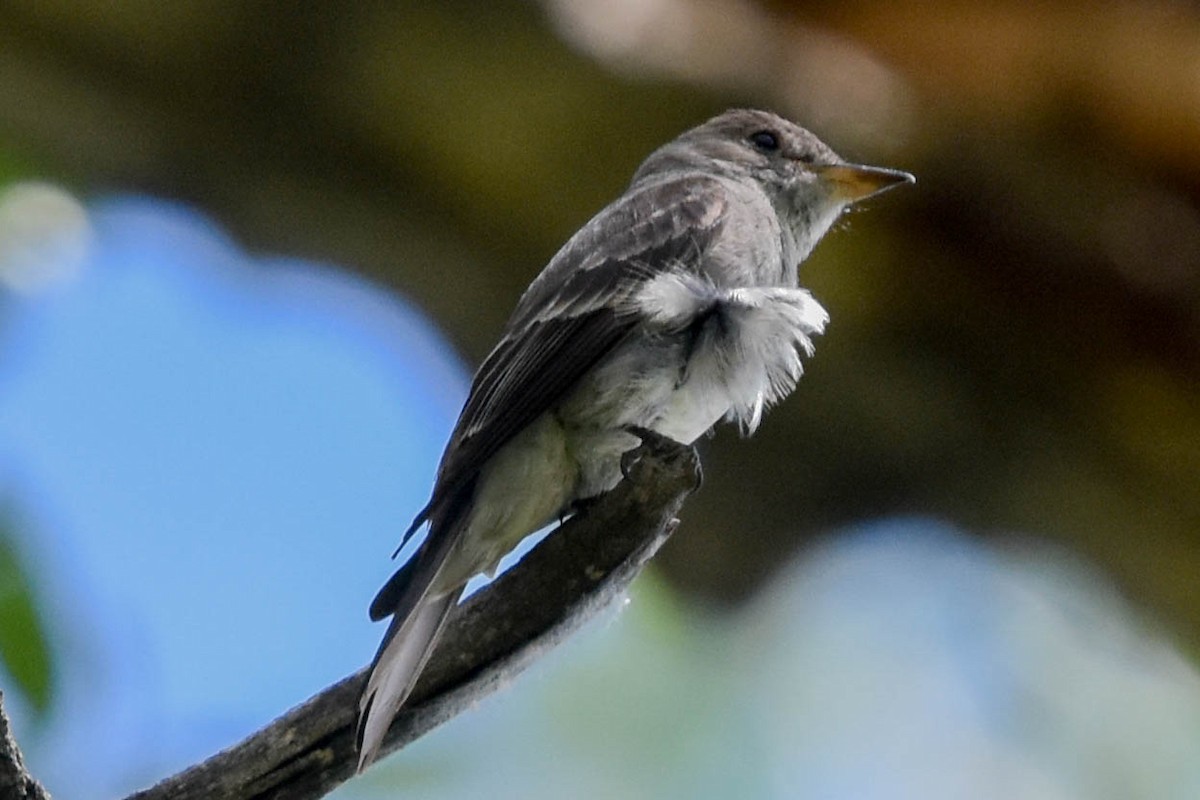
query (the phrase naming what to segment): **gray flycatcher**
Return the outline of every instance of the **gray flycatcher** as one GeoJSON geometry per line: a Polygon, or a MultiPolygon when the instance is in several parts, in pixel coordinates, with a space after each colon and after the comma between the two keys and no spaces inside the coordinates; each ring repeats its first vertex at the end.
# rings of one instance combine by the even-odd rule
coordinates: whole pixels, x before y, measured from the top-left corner
{"type": "Polygon", "coordinates": [[[915,178],[905,172],[846,163],[812,133],[769,112],[733,109],[685,133],[652,153],[637,170],[628,189],[572,236],[522,296],[499,341],[479,369],[441,461],[431,499],[404,535],[404,542],[426,521],[430,533],[411,559],[384,586],[369,607],[372,620],[392,617],[361,698],[357,738],[360,772],[375,759],[391,721],[411,691],[468,579],[489,571],[526,536],[615,486],[622,477],[621,456],[636,447],[640,428],[689,445],[723,419],[737,423],[746,435],[756,430],[765,409],[791,392],[802,373],[801,353],[809,355],[829,315],[798,283],[798,266],[848,205],[915,178]]]}

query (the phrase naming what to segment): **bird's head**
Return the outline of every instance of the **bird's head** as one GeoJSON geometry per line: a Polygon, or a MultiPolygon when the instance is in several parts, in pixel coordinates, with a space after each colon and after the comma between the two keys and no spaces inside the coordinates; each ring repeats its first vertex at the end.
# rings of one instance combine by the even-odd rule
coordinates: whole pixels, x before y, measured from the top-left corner
{"type": "Polygon", "coordinates": [[[651,155],[639,170],[634,182],[644,177],[680,169],[702,171],[732,178],[750,178],[760,185],[780,214],[797,235],[797,245],[805,255],[846,207],[899,185],[915,182],[913,176],[907,172],[846,162],[814,134],[772,112],[734,108],[686,132],[651,155]]]}

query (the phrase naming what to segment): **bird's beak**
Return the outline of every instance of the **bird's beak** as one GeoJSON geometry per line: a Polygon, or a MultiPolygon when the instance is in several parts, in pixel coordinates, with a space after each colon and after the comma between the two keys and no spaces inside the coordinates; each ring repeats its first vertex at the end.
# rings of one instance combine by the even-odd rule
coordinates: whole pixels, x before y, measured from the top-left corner
{"type": "Polygon", "coordinates": [[[870,166],[851,164],[837,164],[815,167],[814,171],[830,188],[835,198],[847,203],[857,202],[903,184],[915,184],[915,177],[911,174],[903,171],[870,166]]]}

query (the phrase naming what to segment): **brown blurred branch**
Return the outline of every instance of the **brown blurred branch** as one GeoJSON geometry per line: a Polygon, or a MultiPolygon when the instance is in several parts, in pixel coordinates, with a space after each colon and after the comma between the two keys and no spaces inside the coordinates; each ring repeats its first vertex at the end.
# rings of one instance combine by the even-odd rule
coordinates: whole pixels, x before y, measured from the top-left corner
{"type": "Polygon", "coordinates": [[[7,800],[49,800],[50,795],[25,769],[21,753],[11,732],[9,722],[3,708],[3,692],[0,690],[0,798],[7,800]]]}
{"type": "MultiPolygon", "coordinates": [[[[398,715],[385,742],[384,753],[395,751],[489,695],[597,614],[625,589],[675,528],[675,514],[699,480],[699,462],[692,448],[643,445],[629,478],[585,512],[567,521],[497,580],[460,606],[414,693],[412,704],[398,715]]],[[[128,800],[240,800],[276,798],[320,798],[353,775],[356,757],[352,738],[364,670],[329,687],[232,748],[136,794],[128,800]]]]}

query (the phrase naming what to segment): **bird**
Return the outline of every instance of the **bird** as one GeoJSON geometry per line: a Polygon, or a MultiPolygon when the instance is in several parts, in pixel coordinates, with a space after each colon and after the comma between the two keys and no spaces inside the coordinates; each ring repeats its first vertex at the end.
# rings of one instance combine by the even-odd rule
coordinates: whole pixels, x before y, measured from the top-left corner
{"type": "Polygon", "coordinates": [[[768,110],[731,109],[687,131],[650,153],[624,192],[570,237],[523,293],[494,348],[479,367],[439,465],[431,497],[402,538],[401,547],[427,522],[429,531],[414,555],[386,582],[369,607],[371,620],[391,619],[361,694],[356,739],[360,773],[377,758],[388,728],[412,690],[468,580],[480,573],[493,574],[501,558],[531,533],[582,508],[622,480],[622,458],[648,433],[689,446],[724,419],[748,435],[758,427],[764,411],[792,392],[829,314],[799,282],[799,265],[849,206],[915,178],[907,172],[846,162],[812,132],[768,110]]]}

